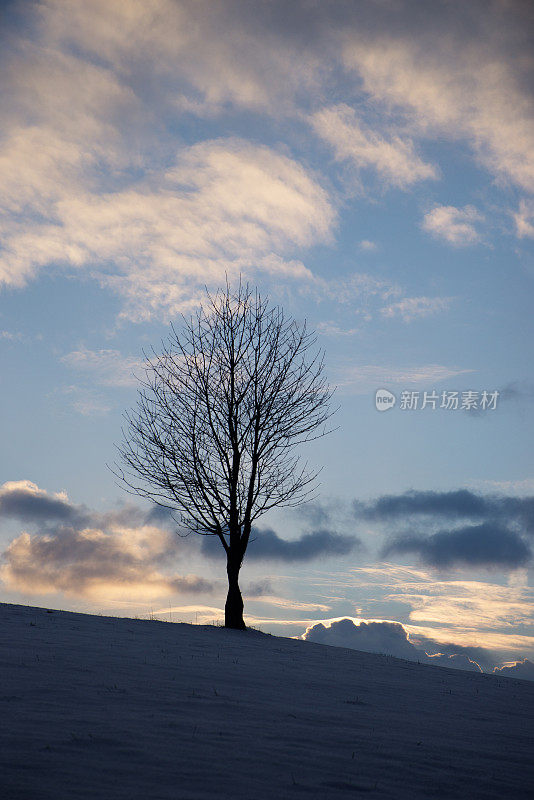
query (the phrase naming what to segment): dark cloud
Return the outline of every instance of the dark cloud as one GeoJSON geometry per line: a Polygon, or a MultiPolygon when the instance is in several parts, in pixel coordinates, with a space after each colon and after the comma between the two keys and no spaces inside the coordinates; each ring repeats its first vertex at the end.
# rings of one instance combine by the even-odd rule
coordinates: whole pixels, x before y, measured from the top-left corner
{"type": "Polygon", "coordinates": [[[377,522],[390,537],[382,552],[383,557],[416,552],[425,564],[440,568],[459,566],[514,568],[525,565],[533,555],[530,546],[522,536],[534,533],[534,497],[517,497],[508,495],[479,493],[464,489],[443,492],[430,490],[422,491],[412,490],[396,495],[384,495],[366,503],[354,501],[352,509],[357,520],[377,522]]]}
{"type": "Polygon", "coordinates": [[[499,396],[498,401],[500,402],[528,400],[530,401],[534,400],[534,386],[526,382],[519,382],[512,382],[499,389],[499,396]]]}
{"type": "Polygon", "coordinates": [[[10,518],[38,526],[41,530],[51,523],[53,527],[58,524],[71,525],[78,528],[86,527],[107,528],[114,525],[130,525],[136,527],[143,525],[162,525],[171,521],[176,529],[176,523],[171,520],[169,512],[156,506],[147,510],[130,503],[105,512],[94,511],[83,505],[76,505],[70,502],[67,497],[61,494],[50,494],[30,481],[11,481],[0,487],[0,520],[10,518]]]}
{"type": "Polygon", "coordinates": [[[397,495],[384,495],[370,503],[366,504],[355,501],[353,507],[356,516],[366,519],[384,521],[415,515],[428,515],[452,518],[472,517],[479,518],[495,511],[496,501],[483,495],[478,495],[468,490],[462,489],[448,492],[428,491],[419,491],[413,490],[397,495]]]}
{"type": "Polygon", "coordinates": [[[427,537],[407,534],[396,537],[382,550],[383,557],[413,553],[417,554],[423,563],[433,567],[444,568],[460,566],[516,568],[527,564],[532,555],[531,549],[518,534],[504,527],[489,523],[484,523],[451,530],[444,530],[427,537]]]}
{"type": "Polygon", "coordinates": [[[136,527],[144,525],[154,525],[174,530],[179,526],[168,509],[153,505],[147,510],[131,503],[121,505],[114,509],[104,512],[99,512],[89,509],[85,506],[73,504],[63,494],[50,494],[30,481],[9,482],[0,487],[0,518],[12,518],[28,524],[33,524],[44,532],[50,524],[52,532],[57,524],[71,525],[76,528],[91,527],[106,529],[110,527],[122,525],[136,527]]]}
{"type": "Polygon", "coordinates": [[[296,515],[301,519],[305,520],[308,524],[314,527],[324,526],[328,524],[332,515],[332,509],[326,506],[325,504],[317,502],[311,502],[298,506],[295,510],[296,515]]]}
{"type": "Polygon", "coordinates": [[[397,495],[384,495],[368,503],[354,501],[353,510],[356,518],[391,523],[405,518],[432,517],[448,519],[466,519],[514,521],[523,526],[526,531],[534,533],[534,497],[518,497],[495,494],[482,494],[463,489],[443,492],[430,490],[424,491],[411,490],[397,495]]]}
{"type": "Polygon", "coordinates": [[[17,519],[24,522],[31,522],[40,523],[51,520],[70,522],[84,518],[86,514],[84,509],[75,507],[60,497],[47,494],[28,482],[19,482],[15,484],[8,484],[0,489],[0,517],[17,519]]]}
{"type": "Polygon", "coordinates": [[[507,664],[500,667],[494,667],[496,668],[492,671],[497,675],[534,681],[534,663],[527,659],[507,664]]]}
{"type": "MultiPolygon", "coordinates": [[[[422,663],[471,671],[482,672],[478,663],[471,659],[463,652],[449,654],[441,652],[430,654],[415,646],[402,624],[390,621],[360,622],[356,625],[350,618],[331,622],[327,627],[322,623],[318,623],[307,629],[302,638],[309,641],[375,653],[380,653],[422,663]]],[[[444,647],[434,642],[432,650],[444,647]]],[[[431,640],[426,640],[430,644],[431,640]]]]}
{"type": "Polygon", "coordinates": [[[148,512],[145,517],[147,524],[153,524],[165,526],[175,530],[179,524],[175,518],[171,509],[154,504],[148,512]]]}
{"type": "Polygon", "coordinates": [[[386,654],[409,660],[418,661],[423,655],[409,640],[407,632],[400,623],[384,621],[376,622],[361,622],[356,625],[351,619],[343,619],[332,622],[328,627],[322,623],[318,623],[308,629],[302,638],[306,640],[331,645],[370,652],[386,654]]]}
{"type": "MultiPolygon", "coordinates": [[[[357,537],[341,535],[327,530],[314,531],[294,540],[287,540],[280,537],[271,529],[253,529],[246,555],[247,561],[259,560],[267,560],[282,561],[287,563],[308,561],[318,557],[346,555],[361,545],[357,537]]],[[[203,538],[201,549],[204,554],[211,557],[224,556],[224,551],[217,537],[208,536],[203,538]]]]}
{"type": "Polygon", "coordinates": [[[243,590],[243,594],[249,597],[260,597],[274,594],[274,590],[269,580],[266,579],[249,584],[243,590]]]}

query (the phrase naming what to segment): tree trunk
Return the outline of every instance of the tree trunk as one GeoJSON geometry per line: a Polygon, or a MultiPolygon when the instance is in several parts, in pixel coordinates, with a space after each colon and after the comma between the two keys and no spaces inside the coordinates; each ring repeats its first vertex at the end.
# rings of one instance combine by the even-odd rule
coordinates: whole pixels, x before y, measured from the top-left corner
{"type": "Polygon", "coordinates": [[[243,601],[238,581],[241,562],[236,559],[230,554],[228,554],[227,560],[228,592],[225,607],[225,627],[236,629],[246,630],[246,627],[243,618],[243,601]]]}

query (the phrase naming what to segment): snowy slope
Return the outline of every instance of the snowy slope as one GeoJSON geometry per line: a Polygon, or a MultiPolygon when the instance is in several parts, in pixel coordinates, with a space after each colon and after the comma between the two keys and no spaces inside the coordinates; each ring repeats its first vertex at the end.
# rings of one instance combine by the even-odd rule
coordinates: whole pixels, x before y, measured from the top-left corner
{"type": "Polygon", "coordinates": [[[432,666],[249,631],[94,616],[0,604],[1,721],[0,796],[6,800],[122,799],[172,800],[314,798],[320,800],[366,796],[372,798],[527,798],[534,785],[534,683],[432,666]]]}

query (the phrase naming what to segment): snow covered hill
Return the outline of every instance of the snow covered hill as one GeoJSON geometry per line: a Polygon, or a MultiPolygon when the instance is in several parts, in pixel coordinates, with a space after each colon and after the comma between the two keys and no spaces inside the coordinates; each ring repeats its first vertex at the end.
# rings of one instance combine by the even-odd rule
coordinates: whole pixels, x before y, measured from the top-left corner
{"type": "Polygon", "coordinates": [[[209,799],[269,800],[305,798],[324,800],[365,796],[372,798],[497,798],[504,800],[532,797],[534,785],[534,683],[414,663],[388,657],[245,631],[230,631],[222,628],[103,617],[2,604],[0,608],[1,678],[0,796],[5,800],[145,799],[200,800],[209,799]]]}

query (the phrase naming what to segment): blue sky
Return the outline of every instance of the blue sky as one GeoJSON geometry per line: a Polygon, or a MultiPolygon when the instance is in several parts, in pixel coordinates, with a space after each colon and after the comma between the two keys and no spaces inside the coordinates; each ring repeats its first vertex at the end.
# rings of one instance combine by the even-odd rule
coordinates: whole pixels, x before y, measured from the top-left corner
{"type": "Polygon", "coordinates": [[[298,636],[317,621],[347,617],[399,621],[409,632],[451,647],[485,647],[495,662],[534,655],[531,597],[532,510],[509,502],[534,495],[532,401],[534,170],[532,15],[525,3],[293,2],[116,2],[4,2],[0,53],[3,90],[0,153],[0,354],[4,389],[1,395],[0,522],[2,596],[5,601],[138,615],[171,608],[176,619],[218,619],[224,600],[224,566],[192,540],[178,540],[165,521],[155,520],[117,486],[106,465],[114,460],[123,410],[134,405],[143,347],[157,346],[172,320],[193,310],[205,291],[242,276],[317,330],[339,406],[337,432],[308,448],[309,461],[323,467],[316,505],[300,512],[275,511],[263,520],[274,549],[244,565],[243,580],[251,620],[265,629],[298,636]],[[500,392],[495,410],[401,409],[401,392],[433,392],[500,392]],[[357,516],[353,503],[434,491],[439,504],[386,518],[357,516]],[[467,511],[456,507],[456,489],[493,502],[467,511]],[[393,391],[398,403],[384,414],[375,409],[375,390],[393,391]],[[300,557],[292,561],[278,539],[297,540],[300,557]],[[110,553],[135,570],[109,570],[110,553]],[[70,511],[54,517],[57,497],[70,511]]]}

